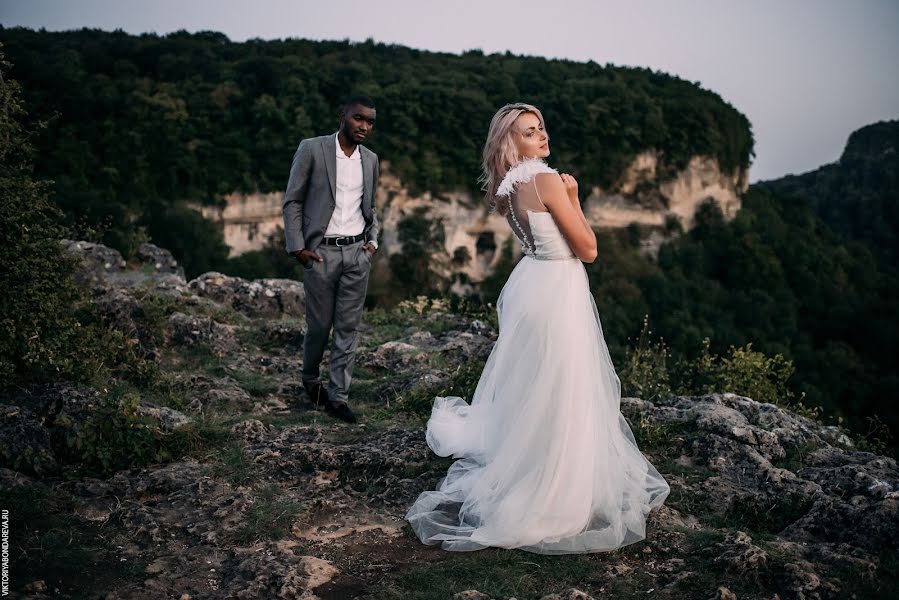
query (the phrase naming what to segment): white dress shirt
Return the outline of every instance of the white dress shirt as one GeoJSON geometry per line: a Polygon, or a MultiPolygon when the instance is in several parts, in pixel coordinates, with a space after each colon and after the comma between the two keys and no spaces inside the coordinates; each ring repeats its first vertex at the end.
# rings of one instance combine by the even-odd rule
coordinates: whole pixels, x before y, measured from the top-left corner
{"type": "Polygon", "coordinates": [[[361,234],[364,230],[365,223],[362,211],[362,198],[364,190],[364,185],[361,155],[357,145],[351,156],[347,157],[341,148],[339,140],[335,133],[336,149],[336,173],[335,208],[324,235],[328,237],[339,236],[353,236],[361,234]]]}

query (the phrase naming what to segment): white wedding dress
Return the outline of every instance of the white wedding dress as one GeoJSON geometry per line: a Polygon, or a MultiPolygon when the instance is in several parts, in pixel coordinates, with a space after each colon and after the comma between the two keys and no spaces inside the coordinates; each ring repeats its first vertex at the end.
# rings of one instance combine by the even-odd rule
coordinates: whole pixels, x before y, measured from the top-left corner
{"type": "Polygon", "coordinates": [[[620,410],[620,384],[609,355],[585,271],[540,200],[533,180],[538,172],[556,172],[539,159],[530,159],[509,170],[497,193],[511,198],[509,221],[526,254],[512,272],[498,299],[499,336],[484,368],[470,405],[458,397],[436,397],[427,427],[426,441],[435,454],[457,458],[435,490],[422,492],[405,516],[422,542],[453,551],[479,550],[488,546],[519,549],[546,554],[580,553],[612,550],[644,539],[647,513],[664,502],[670,490],[666,481],[641,453],[620,410]]]}

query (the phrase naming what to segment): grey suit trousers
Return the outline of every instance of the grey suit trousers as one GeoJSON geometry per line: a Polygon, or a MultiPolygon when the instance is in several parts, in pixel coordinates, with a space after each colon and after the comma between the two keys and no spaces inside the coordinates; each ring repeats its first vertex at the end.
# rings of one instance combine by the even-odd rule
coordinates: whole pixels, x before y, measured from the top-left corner
{"type": "Polygon", "coordinates": [[[352,377],[359,326],[366,296],[372,256],[362,248],[364,242],[360,242],[340,247],[321,244],[315,251],[324,259],[320,262],[312,260],[304,267],[305,312],[306,330],[303,351],[302,379],[305,384],[321,381],[320,366],[330,333],[333,325],[333,341],[329,365],[329,396],[332,401],[348,402],[348,392],[352,377]]]}

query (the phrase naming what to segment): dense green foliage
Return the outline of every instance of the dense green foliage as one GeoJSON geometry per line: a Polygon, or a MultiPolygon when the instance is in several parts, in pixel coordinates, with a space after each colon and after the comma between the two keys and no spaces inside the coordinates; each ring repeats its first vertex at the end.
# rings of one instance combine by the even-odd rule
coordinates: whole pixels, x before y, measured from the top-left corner
{"type": "Polygon", "coordinates": [[[543,109],[554,144],[554,157],[586,185],[611,185],[637,152],[654,147],[662,153],[662,172],[673,174],[695,154],[715,155],[725,170],[746,169],[754,150],[748,119],[714,93],[679,78],[645,69],[472,52],[457,56],[382,44],[293,40],[230,42],[222,33],[135,35],[88,30],[57,33],[16,28],[0,30],[34,118],[49,121],[37,144],[42,153],[37,175],[55,180],[55,198],[67,213],[110,225],[104,241],[128,254],[145,231],[155,243],[171,249],[190,275],[221,266],[226,258],[220,237],[184,210],[187,202],[214,203],[231,191],[280,191],[285,186],[292,155],[301,138],[335,131],[339,98],[354,90],[370,94],[378,105],[377,133],[371,145],[405,182],[419,190],[474,189],[478,175],[480,150],[490,118],[498,107],[510,101],[530,101],[543,109]]]}
{"type": "Polygon", "coordinates": [[[389,257],[389,267],[392,275],[391,280],[395,288],[403,291],[405,296],[415,295],[414,290],[437,290],[442,284],[442,278],[437,269],[440,264],[438,252],[444,246],[444,230],[441,221],[429,219],[427,215],[428,209],[424,207],[418,207],[399,222],[397,229],[398,240],[402,245],[402,251],[389,257]]]}
{"type": "Polygon", "coordinates": [[[61,223],[61,214],[49,197],[50,182],[35,179],[33,166],[35,129],[25,123],[26,116],[18,83],[7,78],[9,67],[0,51],[0,291],[0,388],[63,379],[92,382],[103,381],[105,377],[126,374],[135,379],[146,379],[153,368],[133,342],[133,332],[110,328],[90,303],[87,290],[77,285],[72,276],[75,265],[73,257],[64,252],[59,240],[73,236],[73,230],[61,223]]]}
{"type": "Polygon", "coordinates": [[[795,369],[791,361],[779,354],[772,356],[753,350],[751,342],[740,348],[731,346],[727,355],[717,355],[710,352],[711,342],[707,337],[703,342],[701,354],[690,360],[682,354],[674,358],[663,340],[653,340],[647,317],[637,340],[627,348],[625,360],[620,368],[622,388],[624,394],[652,401],[676,395],[688,395],[730,392],[748,397],[757,401],[779,405],[814,419],[819,419],[821,407],[807,407],[803,401],[804,397],[797,398],[789,384],[795,369]]]}
{"type": "Polygon", "coordinates": [[[643,316],[647,314],[653,331],[676,357],[693,359],[704,352],[704,339],[712,339],[711,352],[726,356],[730,348],[752,347],[770,357],[781,356],[795,367],[790,389],[808,405],[822,407],[828,416],[845,418],[857,430],[867,430],[871,416],[880,415],[895,436],[899,431],[899,419],[889,403],[899,392],[899,276],[887,262],[877,260],[863,244],[841,240],[819,219],[810,205],[798,198],[779,196],[764,187],[752,187],[744,199],[744,208],[732,222],[725,222],[713,204],[703,206],[695,229],[662,247],[657,263],[641,258],[626,231],[600,233],[600,259],[588,268],[607,338],[617,364],[624,364],[628,337],[636,336],[643,316]]]}
{"type": "Polygon", "coordinates": [[[198,416],[189,424],[172,431],[163,431],[155,419],[140,414],[141,394],[148,396],[147,390],[129,390],[127,385],[118,384],[104,393],[95,411],[83,424],[78,432],[76,446],[66,460],[83,473],[109,475],[118,470],[173,460],[186,455],[221,446],[231,441],[233,436],[216,421],[198,416]]]}
{"type": "Polygon", "coordinates": [[[60,214],[48,197],[49,182],[36,180],[33,175],[31,131],[23,125],[24,109],[18,84],[7,78],[9,67],[0,53],[0,266],[0,386],[10,386],[25,382],[51,379],[77,371],[78,350],[86,335],[72,307],[83,295],[70,276],[73,266],[72,258],[65,254],[59,240],[67,236],[68,230],[59,224],[60,214]]]}
{"type": "Polygon", "coordinates": [[[876,257],[884,259],[894,267],[899,267],[899,121],[882,121],[859,129],[850,135],[845,149],[838,162],[801,175],[785,177],[756,184],[786,196],[797,196],[808,202],[825,223],[836,233],[842,237],[863,242],[876,257]]]}

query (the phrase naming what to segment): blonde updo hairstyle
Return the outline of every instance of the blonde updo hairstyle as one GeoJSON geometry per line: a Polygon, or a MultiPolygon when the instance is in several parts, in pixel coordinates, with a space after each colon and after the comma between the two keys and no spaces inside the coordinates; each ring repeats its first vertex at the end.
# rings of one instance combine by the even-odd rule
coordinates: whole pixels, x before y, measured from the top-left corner
{"type": "Polygon", "coordinates": [[[506,105],[499,109],[492,119],[483,151],[482,173],[479,181],[482,182],[490,210],[506,216],[509,208],[509,199],[505,197],[496,198],[496,192],[502,180],[510,168],[521,162],[522,158],[518,153],[512,136],[513,132],[513,126],[518,117],[526,113],[531,113],[538,117],[541,125],[545,128],[543,116],[539,109],[532,105],[524,103],[514,103],[506,105]]]}

